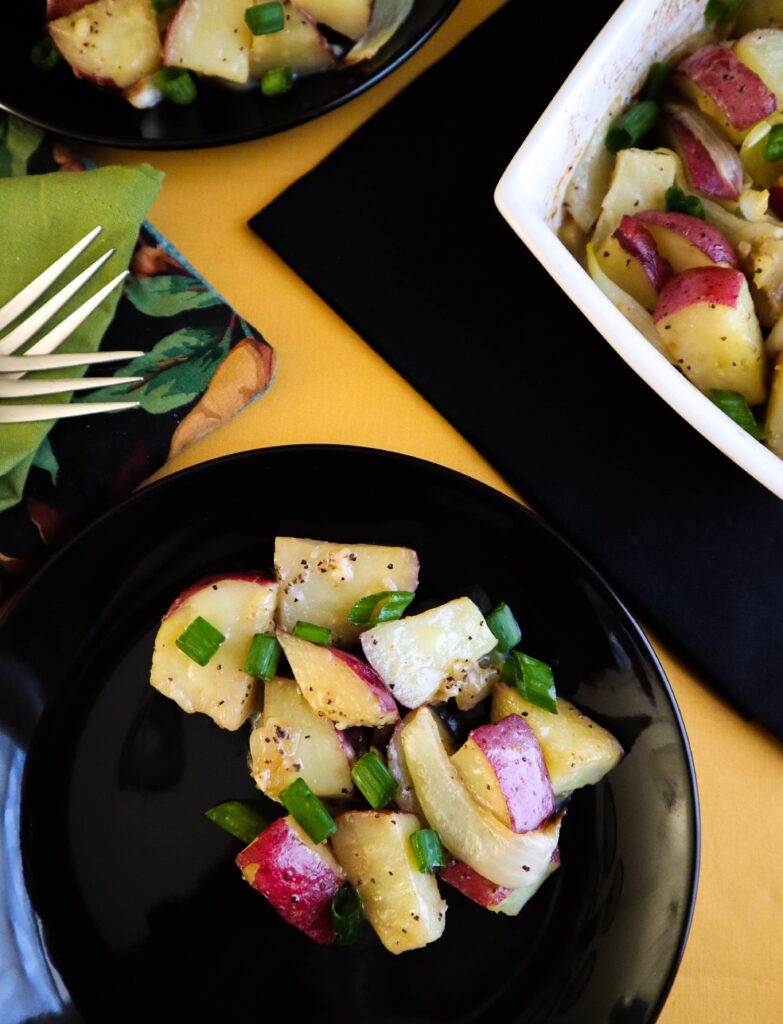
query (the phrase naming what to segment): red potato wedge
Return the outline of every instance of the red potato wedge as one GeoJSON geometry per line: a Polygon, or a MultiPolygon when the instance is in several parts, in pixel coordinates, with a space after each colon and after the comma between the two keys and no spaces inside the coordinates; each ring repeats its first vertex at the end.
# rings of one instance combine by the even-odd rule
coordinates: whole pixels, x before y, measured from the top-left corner
{"type": "Polygon", "coordinates": [[[297,6],[317,22],[325,25],[352,40],[357,40],[362,37],[369,27],[373,4],[372,0],[302,0],[297,6]]]}
{"type": "Polygon", "coordinates": [[[101,86],[121,90],[130,88],[161,66],[161,46],[156,17],[148,0],[93,0],[93,2],[70,8],[70,12],[48,22],[49,33],[58,49],[78,77],[88,79],[101,86]]]}
{"type": "Polygon", "coordinates": [[[659,291],[672,272],[670,265],[659,253],[654,239],[647,227],[628,215],[623,217],[613,235],[597,251],[599,261],[604,272],[622,289],[649,311],[655,308],[659,291]]]}
{"type": "Polygon", "coordinates": [[[221,728],[237,730],[257,708],[258,690],[256,680],[244,673],[244,664],[254,634],[273,632],[277,584],[259,575],[212,576],[190,587],[177,597],[162,620],[155,642],[150,679],[151,685],[178,704],[187,713],[207,713],[221,728]],[[205,667],[199,665],[176,647],[176,640],[199,615],[225,635],[225,641],[205,667]]]}
{"type": "Polygon", "coordinates": [[[653,317],[668,357],[700,390],[723,389],[741,392],[751,406],[760,404],[766,398],[766,369],[762,336],[747,282],[739,270],[720,267],[699,267],[679,273],[664,286],[653,317]]]}
{"type": "Polygon", "coordinates": [[[361,629],[350,624],[346,618],[356,602],[365,596],[386,591],[416,591],[419,575],[419,562],[415,551],[408,548],[366,544],[346,544],[292,537],[277,537],[275,541],[274,564],[280,586],[278,610],[278,621],[281,629],[291,632],[299,620],[315,623],[330,629],[337,646],[351,646],[358,638],[361,629]]]}
{"type": "Polygon", "coordinates": [[[329,718],[340,730],[354,726],[380,727],[395,724],[399,719],[399,712],[392,694],[374,670],[351,654],[307,641],[278,630],[277,636],[303,695],[317,714],[329,718]]]}
{"type": "Polygon", "coordinates": [[[351,883],[361,893],[365,915],[388,951],[397,954],[422,947],[437,940],[444,931],[447,906],[440,896],[435,875],[419,871],[410,846],[410,836],[422,826],[416,815],[403,812],[351,811],[337,817],[337,830],[332,839],[333,848],[351,883]]]}
{"type": "Polygon", "coordinates": [[[783,31],[778,28],[758,28],[740,37],[734,45],[734,51],[738,59],[760,77],[769,90],[778,98],[778,105],[783,93],[783,31]]]}
{"type": "Polygon", "coordinates": [[[490,812],[473,798],[446,753],[433,712],[427,708],[419,708],[406,722],[402,734],[403,749],[417,798],[431,827],[437,831],[444,846],[456,857],[494,883],[510,888],[535,884],[545,873],[558,842],[560,818],[556,818],[537,830],[519,834],[502,825],[490,812]]]}
{"type": "Polygon", "coordinates": [[[490,720],[497,723],[510,715],[521,715],[536,735],[542,750],[555,796],[559,798],[577,789],[596,783],[619,763],[623,755],[622,747],[608,731],[583,714],[571,703],[561,698],[557,699],[558,714],[554,715],[524,700],[515,688],[499,682],[493,695],[490,720]]]}
{"type": "Polygon", "coordinates": [[[249,73],[251,78],[259,78],[269,69],[284,66],[290,67],[294,74],[299,77],[328,70],[336,66],[335,58],[327,40],[320,31],[314,18],[291,3],[284,3],[285,25],[282,31],[252,37],[252,43],[249,60],[249,73]]]}
{"type": "Polygon", "coordinates": [[[247,882],[265,897],[284,919],[317,943],[328,944],[334,941],[331,913],[332,895],[347,885],[344,872],[332,854],[327,844],[314,844],[293,818],[289,816],[275,821],[236,857],[236,862],[247,882]]]}
{"type": "MultiPolygon", "coordinates": [[[[681,104],[670,103],[666,105],[662,127],[672,146],[681,158],[692,188],[706,195],[720,199],[737,200],[742,190],[743,176],[742,162],[735,149],[709,118],[698,110],[681,104]]],[[[650,204],[650,208],[657,206],[662,208],[664,204],[650,204]]]]}
{"type": "Polygon", "coordinates": [[[361,639],[362,649],[369,663],[388,686],[398,701],[407,707],[414,708],[433,699],[440,689],[467,672],[470,666],[496,646],[496,639],[489,629],[479,608],[466,596],[413,616],[379,624],[363,633],[361,639]]]}
{"type": "Polygon", "coordinates": [[[552,855],[549,868],[540,880],[534,884],[514,889],[510,889],[493,884],[463,863],[455,861],[439,872],[440,878],[457,889],[479,905],[495,913],[502,913],[508,916],[517,916],[544,883],[560,866],[560,852],[557,848],[552,855]]]}
{"type": "Polygon", "coordinates": [[[347,735],[337,729],[329,719],[316,713],[302,695],[296,682],[290,679],[276,678],[265,683],[263,717],[256,723],[250,737],[251,773],[258,788],[277,801],[280,793],[298,777],[302,777],[316,796],[332,799],[344,799],[353,793],[351,770],[356,755],[347,735]]]}
{"type": "Polygon", "coordinates": [[[467,741],[451,758],[468,790],[475,799],[493,813],[495,817],[514,832],[521,833],[533,830],[555,813],[555,798],[540,745],[532,729],[521,716],[512,715],[497,723],[484,725],[472,731],[467,741]]]}
{"type": "Polygon", "coordinates": [[[646,227],[654,239],[658,250],[675,273],[701,266],[719,265],[737,267],[737,256],[729,241],[717,230],[699,218],[682,213],[657,211],[646,211],[636,215],[636,219],[646,227]]]}
{"type": "Polygon", "coordinates": [[[742,62],[729,47],[718,45],[706,45],[677,65],[674,81],[679,90],[690,99],[708,116],[717,122],[735,144],[739,145],[751,127],[777,110],[777,99],[758,74],[742,62]]]}
{"type": "Polygon", "coordinates": [[[624,216],[631,216],[640,210],[665,208],[665,196],[667,189],[674,185],[678,169],[677,157],[671,151],[659,149],[653,151],[631,148],[617,154],[609,188],[603,198],[600,215],[593,236],[593,243],[598,249],[617,228],[624,216]]]}
{"type": "Polygon", "coordinates": [[[249,5],[248,0],[183,0],[169,26],[165,37],[164,62],[166,66],[183,68],[239,84],[247,83],[249,75],[249,54],[253,38],[245,20],[245,11],[249,5]]]}

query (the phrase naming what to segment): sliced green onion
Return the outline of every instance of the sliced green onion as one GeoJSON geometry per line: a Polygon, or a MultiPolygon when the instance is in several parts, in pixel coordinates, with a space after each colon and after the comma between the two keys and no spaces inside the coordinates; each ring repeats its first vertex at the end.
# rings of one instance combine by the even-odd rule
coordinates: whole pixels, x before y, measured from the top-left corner
{"type": "Polygon", "coordinates": [[[672,70],[673,64],[664,61],[654,63],[650,68],[646,82],[641,94],[644,100],[660,101],[672,70]]]}
{"type": "Polygon", "coordinates": [[[246,844],[251,843],[267,826],[268,822],[254,809],[239,801],[227,801],[205,811],[205,816],[217,825],[246,844]]]}
{"type": "Polygon", "coordinates": [[[512,652],[515,662],[515,684],[522,697],[529,702],[553,714],[557,714],[556,694],[553,673],[551,667],[547,664],[518,651],[512,652]]]}
{"type": "Polygon", "coordinates": [[[344,887],[333,894],[331,904],[331,917],[336,939],[339,945],[349,945],[355,943],[361,936],[363,920],[363,904],[360,894],[356,889],[349,887],[344,887]]]}
{"type": "Polygon", "coordinates": [[[155,13],[163,13],[177,6],[180,0],[151,0],[151,7],[155,13]]]}
{"type": "Polygon", "coordinates": [[[298,620],[293,630],[293,635],[311,642],[323,645],[329,644],[332,635],[329,629],[310,623],[298,620]]]}
{"type": "Polygon", "coordinates": [[[445,855],[437,832],[430,829],[420,829],[410,835],[410,843],[419,871],[423,873],[430,872],[436,868],[445,867],[445,855]]]}
{"type": "Polygon", "coordinates": [[[187,70],[175,68],[163,68],[155,75],[155,83],[167,99],[179,105],[188,105],[196,99],[197,93],[196,86],[187,70]]]}
{"type": "Polygon", "coordinates": [[[746,400],[740,393],[726,390],[710,389],[709,396],[713,402],[730,418],[757,440],[762,440],[762,431],[753,414],[746,400]]]}
{"type": "Polygon", "coordinates": [[[256,634],[253,638],[244,665],[244,671],[255,678],[272,679],[276,672],[281,652],[280,644],[274,636],[262,634],[256,634]]]}
{"type": "Polygon", "coordinates": [[[412,601],[415,595],[411,592],[405,591],[385,591],[365,596],[355,603],[347,617],[349,622],[358,626],[373,626],[380,622],[390,621],[399,619],[412,601]]]}
{"type": "Polygon", "coordinates": [[[315,844],[319,844],[336,831],[336,824],[331,816],[321,801],[312,791],[301,776],[279,794],[279,800],[304,830],[315,844]]]}
{"type": "Polygon", "coordinates": [[[516,661],[512,653],[501,653],[494,650],[491,655],[491,662],[498,672],[499,676],[502,681],[511,685],[515,685],[516,681],[516,661]]]}
{"type": "Polygon", "coordinates": [[[766,137],[764,156],[765,160],[769,162],[774,162],[783,159],[783,124],[779,124],[772,127],[766,137]]]}
{"type": "Polygon", "coordinates": [[[354,765],[351,772],[354,781],[360,791],[373,809],[380,809],[386,806],[393,798],[397,790],[397,784],[378,754],[373,751],[368,751],[354,765]]]}
{"type": "Polygon", "coordinates": [[[262,3],[248,8],[245,12],[245,21],[252,34],[256,36],[279,32],[285,27],[285,16],[283,4],[275,1],[262,3]]]}
{"type": "Polygon", "coordinates": [[[224,641],[225,637],[218,629],[202,617],[198,615],[175,641],[177,647],[190,658],[202,667],[207,665],[224,641]]]}
{"type": "Polygon", "coordinates": [[[32,64],[40,71],[48,71],[54,68],[60,60],[61,56],[52,38],[46,37],[35,44],[31,49],[29,54],[29,58],[32,64]]]}
{"type": "Polygon", "coordinates": [[[261,79],[260,86],[262,93],[266,96],[275,96],[289,91],[293,85],[294,78],[292,70],[288,65],[269,69],[264,73],[261,79]]]}
{"type": "Polygon", "coordinates": [[[700,219],[705,220],[705,212],[701,200],[698,196],[687,194],[679,187],[673,186],[666,190],[665,195],[666,208],[668,212],[676,212],[686,214],[700,219]]]}
{"type": "Polygon", "coordinates": [[[705,20],[719,25],[730,21],[738,12],[744,0],[708,0],[705,12],[705,20]]]}
{"type": "Polygon", "coordinates": [[[615,154],[622,150],[633,146],[645,135],[650,131],[657,121],[660,113],[658,105],[653,100],[642,100],[631,107],[610,127],[606,135],[605,144],[610,153],[615,154]]]}
{"type": "Polygon", "coordinates": [[[522,635],[521,630],[510,608],[505,603],[501,603],[487,616],[486,623],[490,630],[497,639],[498,643],[495,649],[501,653],[509,651],[521,641],[522,635]]]}

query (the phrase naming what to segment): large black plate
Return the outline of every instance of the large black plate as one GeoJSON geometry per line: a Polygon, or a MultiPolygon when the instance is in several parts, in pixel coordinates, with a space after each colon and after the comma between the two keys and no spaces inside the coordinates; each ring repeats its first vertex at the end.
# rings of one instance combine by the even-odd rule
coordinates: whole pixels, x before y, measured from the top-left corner
{"type": "Polygon", "coordinates": [[[255,89],[243,93],[200,78],[198,100],[183,108],[166,102],[148,111],[138,111],[116,94],[102,91],[75,77],[63,62],[51,73],[40,73],[29,62],[30,47],[44,35],[44,0],[23,0],[8,14],[0,34],[0,106],[44,128],[89,142],[142,149],[184,149],[234,143],[277,133],[321,115],[362,93],[400,65],[426,41],[453,9],[459,0],[417,0],[410,15],[393,37],[374,58],[350,69],[315,75],[300,80],[290,93],[270,99],[255,89]]]}
{"type": "Polygon", "coordinates": [[[486,486],[432,464],[366,449],[314,446],[256,451],[201,465],[152,486],[101,519],[54,559],[20,596],[0,630],[3,909],[0,915],[0,1021],[16,1024],[49,1012],[48,1020],[246,1022],[253,1020],[407,1022],[646,1022],[656,1019],[684,948],[695,896],[698,859],[698,797],[687,740],[669,684],[639,627],[595,572],[537,517],[486,486]],[[247,733],[224,734],[203,716],[186,716],[146,684],[153,639],[160,616],[179,589],[205,573],[269,565],[276,532],[411,545],[421,553],[421,602],[468,594],[480,601],[506,599],[521,618],[529,651],[554,663],[560,689],[616,734],[629,753],[604,783],[576,795],[562,831],[562,868],[517,920],[499,919],[450,890],[446,936],[424,950],[393,958],[370,934],[353,949],[316,947],[287,925],[241,879],[231,860],[237,845],[203,818],[203,809],[223,799],[254,795],[245,764],[247,733]]]}

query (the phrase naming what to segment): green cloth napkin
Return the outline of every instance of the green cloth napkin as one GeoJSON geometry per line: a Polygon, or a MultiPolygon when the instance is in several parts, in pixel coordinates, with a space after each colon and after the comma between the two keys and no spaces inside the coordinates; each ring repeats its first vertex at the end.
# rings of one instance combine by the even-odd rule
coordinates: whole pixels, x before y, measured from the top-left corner
{"type": "MultiPolygon", "coordinates": [[[[61,172],[0,179],[0,306],[99,223],[104,229],[60,280],[64,284],[111,247],[117,251],[82,290],[56,315],[56,323],[129,265],[140,227],[160,188],[163,175],[147,164],[137,168],[109,167],[77,173],[61,172]]],[[[0,425],[0,512],[20,501],[28,472],[54,421],[36,423],[0,425]]],[[[122,289],[117,288],[57,351],[97,351],[116,308],[122,289]]],[[[45,377],[82,376],[85,370],[79,367],[36,374],[45,377]]],[[[69,400],[69,394],[35,398],[35,402],[60,402],[69,400]]]]}

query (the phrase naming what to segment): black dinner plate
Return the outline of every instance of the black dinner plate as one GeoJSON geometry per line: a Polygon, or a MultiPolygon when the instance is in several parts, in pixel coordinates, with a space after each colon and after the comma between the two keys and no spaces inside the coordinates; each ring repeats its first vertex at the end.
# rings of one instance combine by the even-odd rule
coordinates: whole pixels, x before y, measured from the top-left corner
{"type": "Polygon", "coordinates": [[[100,519],[53,559],[19,596],[0,628],[0,884],[1,1019],[6,1024],[28,1021],[211,1021],[227,1024],[263,1020],[424,1024],[568,1022],[574,1024],[655,1021],[682,956],[695,899],[699,849],[698,798],[688,742],[672,692],[648,641],[619,600],[589,566],[540,519],[500,493],[450,470],[396,454],[336,446],[298,446],[250,452],[199,465],[151,486],[100,519]],[[288,925],[242,879],[232,861],[239,845],[204,818],[203,810],[223,800],[257,798],[246,766],[247,732],[224,733],[203,715],[187,716],[147,684],[153,640],[161,614],[182,587],[209,573],[270,566],[277,533],[415,546],[422,562],[418,607],[466,594],[484,606],[505,599],[522,622],[525,649],[553,664],[559,690],[617,735],[628,755],[604,781],[574,795],[561,834],[562,867],[516,920],[487,912],[444,885],[449,905],[445,935],[430,947],[394,958],[369,931],[355,948],[318,947],[288,925]]]}
{"type": "Polygon", "coordinates": [[[142,149],[185,149],[234,143],[274,134],[319,116],[362,93],[400,65],[422,45],[454,9],[458,0],[416,0],[410,15],[388,43],[373,58],[351,68],[305,77],[288,93],[274,98],[263,97],[258,89],[241,91],[198,77],[198,100],[185,108],[166,101],[147,111],[138,111],[120,97],[76,78],[64,61],[48,74],[35,70],[29,59],[30,48],[45,34],[44,0],[25,0],[8,13],[0,33],[0,107],[46,129],[86,142],[142,149]]]}

